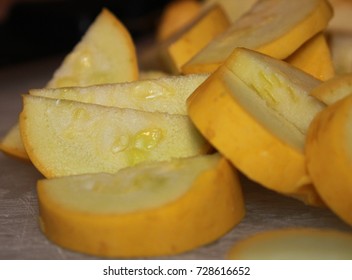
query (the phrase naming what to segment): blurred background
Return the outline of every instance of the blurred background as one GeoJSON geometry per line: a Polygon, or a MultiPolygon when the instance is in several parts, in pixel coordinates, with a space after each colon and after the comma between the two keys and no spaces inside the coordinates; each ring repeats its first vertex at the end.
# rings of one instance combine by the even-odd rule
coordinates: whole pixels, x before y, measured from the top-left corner
{"type": "Polygon", "coordinates": [[[170,0],[150,0],[146,1],[136,0],[130,0],[126,1],[118,0],[105,1],[91,0],[87,1],[79,0],[74,1],[62,0],[0,0],[0,68],[13,64],[20,63],[43,58],[49,56],[65,54],[72,50],[72,49],[82,36],[103,7],[110,9],[127,27],[136,42],[146,37],[154,36],[155,31],[163,9],[170,0]]]}
{"type": "MultiPolygon", "coordinates": [[[[71,51],[78,42],[103,7],[108,8],[121,20],[130,32],[137,46],[143,46],[144,53],[140,57],[140,63],[149,65],[154,61],[146,45],[153,46],[153,41],[162,42],[173,31],[194,17],[201,9],[201,3],[221,2],[223,6],[233,0],[104,0],[0,0],[0,70],[5,69],[10,65],[15,65],[19,63],[35,61],[49,57],[58,57],[57,62],[71,51]],[[168,10],[174,13],[162,13],[173,5],[173,9],[168,10]],[[169,15],[167,20],[163,20],[165,14],[169,15]]],[[[334,9],[334,18],[330,21],[327,33],[331,49],[337,64],[341,64],[344,71],[352,71],[351,59],[352,55],[352,27],[351,23],[352,9],[352,0],[329,0],[334,9]]],[[[250,0],[236,0],[244,2],[250,0]]],[[[0,77],[0,81],[5,77],[0,77]]]]}

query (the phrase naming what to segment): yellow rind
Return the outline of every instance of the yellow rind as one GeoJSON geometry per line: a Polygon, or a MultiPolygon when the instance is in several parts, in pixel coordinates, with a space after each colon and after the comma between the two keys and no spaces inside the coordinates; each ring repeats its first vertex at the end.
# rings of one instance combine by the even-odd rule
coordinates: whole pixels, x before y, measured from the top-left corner
{"type": "Polygon", "coordinates": [[[243,198],[239,181],[235,171],[223,157],[213,169],[204,172],[198,176],[187,193],[177,200],[157,208],[124,214],[99,215],[92,213],[78,212],[56,203],[53,198],[48,196],[42,181],[37,184],[42,229],[46,236],[55,243],[66,248],[88,254],[111,257],[142,257],[178,254],[212,242],[219,238],[230,230],[241,221],[245,213],[243,198]]]}
{"type": "Polygon", "coordinates": [[[352,94],[352,73],[347,73],[335,76],[321,84],[312,90],[310,94],[319,100],[328,105],[330,105],[347,96],[352,94]]]}
{"type": "Polygon", "coordinates": [[[189,29],[185,30],[178,38],[167,47],[166,58],[170,62],[172,71],[175,72],[181,72],[181,67],[210,42],[218,35],[224,31],[231,25],[225,13],[219,5],[215,5],[211,7],[196,20],[189,29]]]}
{"type": "Polygon", "coordinates": [[[287,58],[286,57],[285,61],[320,80],[325,81],[331,78],[335,75],[334,67],[329,47],[325,36],[323,33],[319,33],[309,40],[297,50],[287,58]]]}
{"type": "Polygon", "coordinates": [[[192,24],[193,20],[198,16],[201,11],[202,4],[196,0],[189,0],[187,1],[171,1],[164,9],[159,21],[156,37],[159,42],[166,40],[176,34],[189,25],[192,24]]]}
{"type": "Polygon", "coordinates": [[[308,170],[316,189],[327,206],[338,216],[347,223],[352,225],[352,147],[352,96],[349,96],[329,106],[315,117],[311,125],[307,135],[306,144],[306,154],[308,170]]]}
{"type": "Polygon", "coordinates": [[[300,22],[282,36],[257,49],[259,52],[276,57],[276,58],[283,59],[287,57],[300,47],[304,43],[318,33],[322,31],[327,27],[329,22],[333,15],[333,11],[331,6],[327,0],[318,1],[317,6],[307,18],[300,22]],[[286,49],[289,45],[291,49],[286,49]]]}
{"type": "Polygon", "coordinates": [[[1,141],[0,144],[0,150],[6,154],[22,160],[29,161],[30,161],[26,151],[21,140],[19,126],[18,122],[11,128],[10,129],[1,141]]]}

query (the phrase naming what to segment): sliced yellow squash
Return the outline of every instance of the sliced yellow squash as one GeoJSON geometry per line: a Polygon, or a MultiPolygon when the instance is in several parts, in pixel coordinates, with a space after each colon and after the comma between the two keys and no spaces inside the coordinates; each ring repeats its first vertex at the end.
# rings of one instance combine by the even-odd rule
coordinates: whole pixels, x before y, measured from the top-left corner
{"type": "Polygon", "coordinates": [[[165,7],[161,16],[157,31],[156,37],[159,42],[166,40],[174,35],[191,23],[199,14],[201,10],[202,5],[199,1],[195,0],[188,0],[186,1],[172,1],[165,7]]]}
{"type": "Polygon", "coordinates": [[[178,114],[187,115],[186,100],[192,93],[208,76],[207,74],[190,74],[192,75],[174,76],[170,76],[162,77],[157,79],[143,80],[126,83],[108,84],[85,87],[78,87],[33,89],[28,92],[32,95],[60,99],[65,99],[113,107],[128,108],[151,112],[163,112],[171,114],[178,114]]]}
{"type": "MultiPolygon", "coordinates": [[[[91,25],[81,40],[69,54],[65,58],[46,86],[51,87],[78,86],[97,84],[132,81],[138,79],[138,66],[135,47],[128,31],[116,17],[105,8],[102,11],[91,25]]],[[[5,153],[25,159],[29,160],[28,156],[21,139],[17,122],[4,138],[1,143],[0,148],[5,153]]]]}
{"type": "Polygon", "coordinates": [[[25,150],[20,134],[19,125],[17,122],[7,133],[1,141],[0,144],[0,150],[9,155],[21,159],[28,161],[29,159],[26,151],[25,150]]]}
{"type": "Polygon", "coordinates": [[[347,96],[352,94],[352,73],[347,73],[345,74],[337,75],[326,81],[315,88],[311,91],[311,95],[328,105],[330,105],[347,96]]]}
{"type": "Polygon", "coordinates": [[[286,229],[280,229],[257,233],[240,241],[231,248],[227,256],[228,259],[247,260],[351,260],[352,256],[352,233],[335,230],[311,228],[288,228],[286,229]]]}
{"type": "Polygon", "coordinates": [[[310,74],[316,78],[320,80],[325,81],[331,78],[335,75],[334,64],[332,58],[330,49],[327,42],[325,34],[319,33],[309,40],[291,55],[285,60],[292,65],[310,74]]]}
{"type": "Polygon", "coordinates": [[[81,40],[65,58],[61,65],[55,72],[52,79],[48,82],[47,87],[61,87],[98,84],[107,83],[132,81],[138,79],[138,65],[135,47],[130,34],[124,25],[107,9],[103,9],[91,25],[84,35],[81,40]]]}
{"type": "Polygon", "coordinates": [[[352,124],[352,95],[351,95],[329,106],[319,114],[314,119],[307,135],[306,144],[306,154],[308,170],[316,189],[328,207],[343,220],[352,226],[352,124]]]}
{"type": "Polygon", "coordinates": [[[320,81],[287,63],[250,50],[239,48],[233,54],[226,63],[210,76],[188,99],[188,106],[189,116],[195,125],[207,140],[224,155],[241,171],[253,180],[273,190],[299,198],[309,204],[320,204],[321,200],[312,186],[307,172],[304,151],[305,136],[311,121],[317,113],[323,109],[324,105],[309,95],[310,90],[320,83],[320,81]]]}
{"type": "Polygon", "coordinates": [[[174,158],[193,156],[207,152],[209,147],[206,141],[197,131],[187,116],[154,112],[149,112],[90,104],[73,101],[25,95],[23,97],[24,105],[20,117],[20,130],[24,145],[32,162],[45,177],[55,177],[86,173],[108,172],[113,173],[124,167],[131,166],[143,161],[160,160],[166,160],[174,158]]]}
{"type": "Polygon", "coordinates": [[[193,22],[191,26],[184,31],[174,39],[166,47],[164,58],[167,62],[172,72],[177,73],[181,73],[181,67],[217,36],[226,30],[230,26],[230,22],[222,8],[218,5],[214,5],[204,12],[193,22]]]}
{"type": "Polygon", "coordinates": [[[140,164],[132,168],[123,169],[114,174],[100,174],[73,176],[39,181],[37,186],[42,230],[49,239],[61,246],[84,253],[112,257],[139,257],[177,254],[212,242],[221,237],[241,221],[245,212],[243,198],[239,181],[236,173],[226,160],[217,154],[213,155],[174,160],[167,162],[140,164]]]}
{"type": "Polygon", "coordinates": [[[181,68],[183,73],[189,73],[212,72],[220,66],[232,52],[237,47],[243,47],[255,50],[273,57],[280,59],[286,58],[290,55],[308,40],[316,34],[325,29],[332,16],[332,10],[330,5],[327,0],[300,0],[296,1],[284,0],[258,0],[249,11],[232,24],[229,28],[210,43],[181,68]]]}

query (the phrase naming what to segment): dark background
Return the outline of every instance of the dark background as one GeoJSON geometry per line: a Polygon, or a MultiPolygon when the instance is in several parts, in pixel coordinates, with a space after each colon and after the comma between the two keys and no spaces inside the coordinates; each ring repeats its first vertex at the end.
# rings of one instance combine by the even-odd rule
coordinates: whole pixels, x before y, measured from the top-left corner
{"type": "Polygon", "coordinates": [[[129,0],[125,1],[121,0],[101,1],[94,0],[80,1],[50,0],[52,1],[26,1],[15,1],[9,10],[6,18],[0,22],[0,67],[6,67],[7,65],[19,63],[59,54],[64,54],[71,51],[103,7],[110,9],[125,25],[132,35],[134,40],[137,41],[147,36],[153,36],[162,11],[169,0],[129,0]]]}

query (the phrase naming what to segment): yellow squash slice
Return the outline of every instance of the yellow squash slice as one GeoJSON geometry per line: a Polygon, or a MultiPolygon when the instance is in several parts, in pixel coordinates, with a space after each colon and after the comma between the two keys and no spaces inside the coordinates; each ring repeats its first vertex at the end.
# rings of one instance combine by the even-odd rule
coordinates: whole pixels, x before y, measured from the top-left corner
{"type": "Polygon", "coordinates": [[[181,68],[183,73],[189,73],[212,72],[220,66],[232,52],[237,47],[242,47],[249,48],[279,59],[283,59],[288,57],[304,43],[316,34],[325,29],[332,16],[332,10],[327,0],[298,0],[294,1],[288,0],[258,0],[252,7],[250,11],[245,14],[232,24],[229,28],[210,43],[181,68]]]}
{"type": "Polygon", "coordinates": [[[107,83],[132,81],[138,79],[138,65],[135,47],[130,34],[123,24],[111,13],[107,9],[103,9],[102,11],[91,25],[81,40],[69,54],[65,58],[61,65],[55,72],[52,79],[48,83],[47,87],[58,87],[87,85],[107,83]]]}
{"type": "Polygon", "coordinates": [[[226,30],[230,26],[230,22],[222,8],[218,5],[214,5],[199,16],[192,25],[175,38],[171,43],[166,46],[166,50],[163,58],[166,60],[172,72],[177,73],[181,73],[181,67],[217,36],[226,30]]]}
{"type": "Polygon", "coordinates": [[[206,9],[213,5],[220,5],[226,14],[227,17],[229,18],[230,22],[234,22],[238,20],[241,16],[250,10],[250,8],[259,0],[237,0],[233,1],[225,0],[205,0],[202,9],[206,9]]]}
{"type": "Polygon", "coordinates": [[[333,61],[331,55],[330,49],[327,42],[325,34],[319,33],[309,40],[285,60],[292,65],[310,74],[320,80],[325,81],[333,77],[335,73],[333,61]]]}
{"type": "Polygon", "coordinates": [[[321,197],[329,208],[348,224],[352,225],[352,125],[352,97],[351,95],[329,106],[314,118],[307,136],[306,147],[307,166],[309,173],[316,188],[321,197]]]}
{"type": "Polygon", "coordinates": [[[161,16],[157,31],[156,37],[159,42],[166,40],[179,32],[188,25],[192,23],[194,19],[198,16],[201,10],[201,6],[202,6],[200,2],[196,0],[189,0],[185,1],[172,1],[165,7],[161,16]]]}
{"type": "Polygon", "coordinates": [[[194,127],[187,116],[154,112],[149,112],[90,104],[72,101],[25,95],[23,99],[24,105],[20,117],[20,130],[24,145],[32,162],[45,177],[54,177],[86,173],[108,172],[113,173],[124,167],[134,165],[142,161],[161,160],[168,160],[173,158],[193,156],[207,152],[209,147],[205,140],[194,127]]]}
{"type": "Polygon", "coordinates": [[[103,174],[83,175],[43,180],[39,181],[37,187],[40,210],[41,229],[48,238],[59,245],[72,250],[94,255],[114,257],[140,257],[178,254],[212,242],[221,237],[241,221],[245,212],[243,198],[239,181],[236,173],[226,160],[217,154],[174,160],[167,162],[140,164],[134,167],[121,170],[114,174],[103,174]]]}
{"type": "Polygon", "coordinates": [[[327,229],[305,228],[289,228],[285,229],[278,229],[265,232],[261,232],[240,241],[232,247],[227,256],[228,259],[245,260],[351,260],[352,256],[352,233],[327,229]]]}
{"type": "Polygon", "coordinates": [[[5,153],[11,156],[28,161],[29,159],[20,136],[19,124],[17,123],[10,129],[1,141],[0,144],[0,150],[1,150],[5,153]]]}
{"type": "Polygon", "coordinates": [[[307,172],[304,151],[305,134],[314,116],[324,108],[323,104],[308,95],[310,90],[320,83],[317,79],[284,62],[253,51],[239,48],[233,54],[226,63],[210,76],[188,99],[188,109],[190,118],[206,139],[225,156],[241,171],[253,180],[271,189],[284,194],[293,196],[313,205],[322,203],[312,185],[307,172]]]}
{"type": "MultiPolygon", "coordinates": [[[[90,26],[81,40],[69,54],[65,58],[61,65],[55,72],[52,78],[46,86],[50,87],[78,86],[107,83],[132,81],[138,79],[138,66],[135,47],[128,31],[117,18],[106,9],[104,9],[90,26]]],[[[4,138],[1,143],[0,149],[6,153],[14,156],[29,160],[28,156],[21,139],[17,122],[4,138]]]]}
{"type": "Polygon", "coordinates": [[[175,76],[167,76],[156,79],[136,81],[128,83],[107,84],[84,87],[76,87],[58,88],[52,89],[48,88],[40,89],[33,89],[29,91],[30,95],[61,99],[65,99],[107,106],[134,109],[151,112],[165,112],[171,114],[178,114],[187,115],[186,100],[192,93],[208,76],[207,74],[191,74],[193,75],[175,76]]]}
{"type": "Polygon", "coordinates": [[[338,75],[326,81],[315,88],[311,91],[311,95],[328,105],[330,105],[347,96],[352,94],[352,74],[350,73],[338,75]]]}

